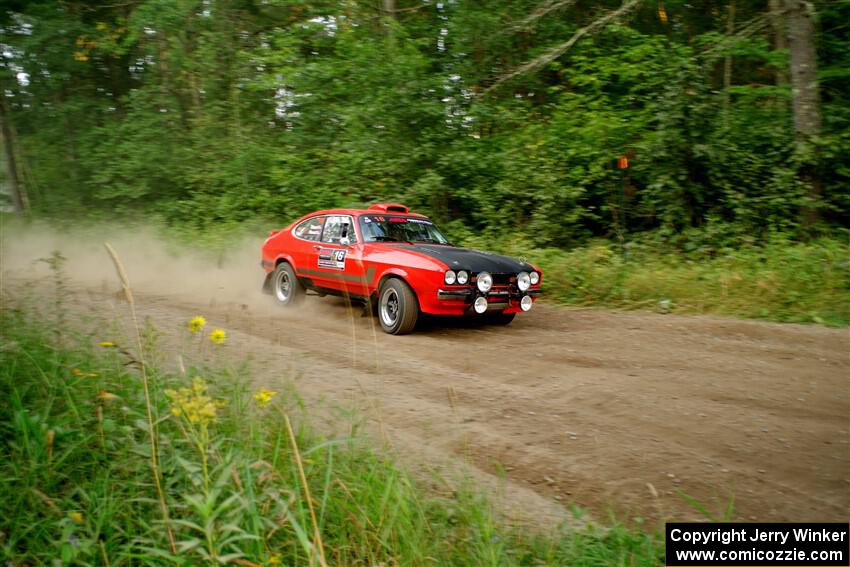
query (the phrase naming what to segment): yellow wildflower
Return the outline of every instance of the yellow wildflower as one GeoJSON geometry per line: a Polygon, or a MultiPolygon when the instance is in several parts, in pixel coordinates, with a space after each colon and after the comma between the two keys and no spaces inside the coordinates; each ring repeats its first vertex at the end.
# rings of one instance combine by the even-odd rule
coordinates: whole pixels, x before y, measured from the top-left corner
{"type": "Polygon", "coordinates": [[[277,392],[270,390],[266,388],[262,388],[254,394],[253,397],[260,408],[265,407],[277,394],[277,392]]]}
{"type": "Polygon", "coordinates": [[[274,566],[282,564],[281,563],[281,555],[277,553],[275,553],[270,555],[269,559],[267,564],[270,566],[274,566]]]}
{"type": "Polygon", "coordinates": [[[83,515],[79,512],[73,512],[68,516],[75,522],[81,524],[83,523],[83,515]]]}
{"type": "Polygon", "coordinates": [[[101,401],[107,403],[111,402],[119,398],[119,396],[104,390],[101,390],[95,397],[96,400],[101,401]]]}
{"type": "Polygon", "coordinates": [[[185,418],[191,423],[205,426],[214,421],[216,417],[217,410],[226,403],[222,400],[215,400],[207,394],[207,385],[202,377],[195,377],[191,388],[183,387],[176,390],[171,389],[165,390],[165,395],[173,401],[170,410],[172,415],[185,418]]]}
{"type": "Polygon", "coordinates": [[[92,373],[86,372],[83,371],[78,368],[75,367],[71,369],[71,374],[76,377],[96,377],[97,375],[96,373],[92,373]]]}
{"type": "Polygon", "coordinates": [[[98,343],[99,346],[107,348],[112,348],[116,346],[117,345],[113,342],[109,341],[102,341],[98,343]]]}
{"type": "Polygon", "coordinates": [[[225,342],[226,338],[226,334],[224,330],[220,329],[215,329],[210,335],[210,340],[216,344],[220,345],[225,342]]]}
{"type": "Polygon", "coordinates": [[[190,332],[196,333],[201,331],[205,327],[207,323],[205,317],[198,315],[189,320],[188,325],[190,332]]]}
{"type": "Polygon", "coordinates": [[[83,62],[88,61],[88,55],[84,52],[80,51],[76,51],[74,54],[74,58],[76,61],[83,62]]]}

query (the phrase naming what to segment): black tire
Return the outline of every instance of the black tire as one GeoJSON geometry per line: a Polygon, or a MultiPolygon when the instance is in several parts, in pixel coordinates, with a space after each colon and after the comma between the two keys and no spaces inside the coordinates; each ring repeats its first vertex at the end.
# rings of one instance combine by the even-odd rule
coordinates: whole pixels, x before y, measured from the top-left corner
{"type": "Polygon", "coordinates": [[[297,278],[291,265],[286,262],[281,262],[272,274],[270,285],[271,294],[277,302],[281,305],[289,307],[296,304],[302,300],[305,294],[305,290],[297,278]]]}
{"type": "Polygon", "coordinates": [[[517,313],[511,313],[507,314],[503,313],[496,313],[487,316],[487,322],[491,324],[498,325],[509,325],[514,319],[517,313]]]}
{"type": "Polygon", "coordinates": [[[409,285],[400,279],[392,278],[385,281],[381,287],[378,297],[377,305],[378,317],[382,329],[389,334],[398,335],[410,333],[415,327],[419,314],[418,300],[409,285]]]}

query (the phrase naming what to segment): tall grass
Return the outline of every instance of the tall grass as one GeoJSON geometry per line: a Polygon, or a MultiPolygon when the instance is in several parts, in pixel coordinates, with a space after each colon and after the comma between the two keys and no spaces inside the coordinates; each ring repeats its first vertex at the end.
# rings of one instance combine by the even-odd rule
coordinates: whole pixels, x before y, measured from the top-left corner
{"type": "MultiPolygon", "coordinates": [[[[529,259],[544,271],[545,297],[564,303],[586,306],[604,306],[631,309],[647,309],[662,312],[713,314],[787,322],[813,322],[835,326],[850,325],[850,247],[845,239],[825,238],[808,242],[796,242],[777,236],[759,245],[739,243],[735,248],[708,245],[687,247],[687,251],[649,238],[620,245],[611,241],[599,240],[572,250],[528,247],[521,235],[496,244],[500,251],[529,259]]],[[[487,247],[487,243],[469,239],[469,244],[487,247]]]]}
{"type": "Polygon", "coordinates": [[[353,438],[323,438],[310,431],[309,415],[291,392],[252,389],[248,371],[189,366],[184,372],[168,372],[140,360],[157,360],[156,332],[142,328],[137,344],[125,345],[113,336],[84,334],[31,307],[14,307],[6,297],[0,320],[0,452],[0,557],[14,565],[69,564],[80,565],[471,565],[659,565],[663,556],[659,535],[631,531],[618,525],[541,533],[500,524],[485,497],[473,490],[459,490],[447,498],[428,493],[388,456],[353,438]],[[150,461],[154,452],[161,485],[160,497],[150,461]]]}

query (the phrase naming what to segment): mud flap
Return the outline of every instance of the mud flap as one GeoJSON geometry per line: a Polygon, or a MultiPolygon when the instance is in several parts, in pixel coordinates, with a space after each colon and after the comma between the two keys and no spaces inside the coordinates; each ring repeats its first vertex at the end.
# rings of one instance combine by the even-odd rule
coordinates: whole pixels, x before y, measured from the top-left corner
{"type": "Polygon", "coordinates": [[[361,317],[377,316],[378,312],[378,294],[376,291],[371,293],[367,300],[364,304],[363,308],[363,312],[361,313],[361,317]]]}
{"type": "Polygon", "coordinates": [[[271,295],[272,293],[272,279],[274,272],[269,272],[266,276],[262,286],[262,292],[271,295]]]}

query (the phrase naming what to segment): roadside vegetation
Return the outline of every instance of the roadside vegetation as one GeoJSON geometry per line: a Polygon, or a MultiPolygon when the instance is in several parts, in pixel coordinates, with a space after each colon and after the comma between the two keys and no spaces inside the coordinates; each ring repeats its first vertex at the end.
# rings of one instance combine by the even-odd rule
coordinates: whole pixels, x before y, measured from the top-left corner
{"type": "Polygon", "coordinates": [[[533,247],[521,235],[503,240],[470,239],[467,244],[498,249],[503,252],[524,257],[540,266],[544,273],[545,299],[573,305],[653,310],[660,313],[711,314],[785,322],[817,323],[832,326],[850,325],[850,247],[846,239],[824,238],[795,242],[780,234],[772,236],[766,243],[719,246],[712,243],[687,243],[685,247],[664,243],[650,234],[624,244],[608,240],[596,240],[571,250],[533,247]]]}
{"type": "MultiPolygon", "coordinates": [[[[658,532],[643,533],[619,525],[564,528],[551,531],[502,524],[485,496],[473,488],[429,490],[382,451],[372,448],[355,430],[345,438],[323,438],[310,428],[311,412],[285,382],[274,389],[253,386],[248,368],[191,365],[201,352],[225,347],[228,333],[199,316],[187,321],[180,341],[184,363],[173,373],[154,364],[163,350],[175,347],[161,343],[163,334],[145,324],[123,337],[117,325],[91,324],[97,334],[82,332],[67,322],[61,300],[47,308],[6,295],[0,317],[0,439],[0,556],[7,565],[71,564],[78,565],[470,565],[657,565],[663,562],[662,537],[658,532]]],[[[61,269],[61,257],[53,256],[54,269],[61,269]]]]}

